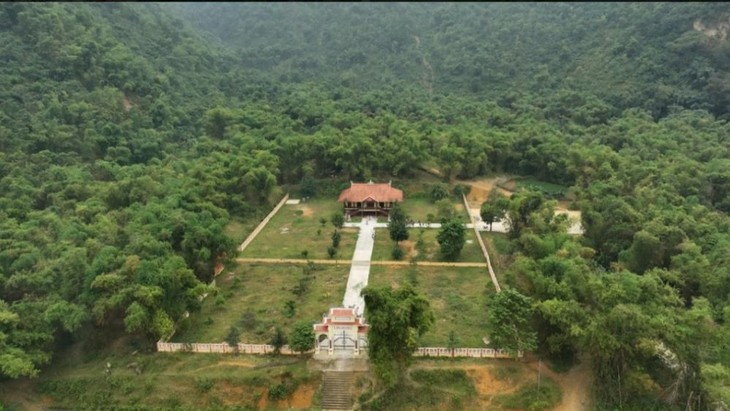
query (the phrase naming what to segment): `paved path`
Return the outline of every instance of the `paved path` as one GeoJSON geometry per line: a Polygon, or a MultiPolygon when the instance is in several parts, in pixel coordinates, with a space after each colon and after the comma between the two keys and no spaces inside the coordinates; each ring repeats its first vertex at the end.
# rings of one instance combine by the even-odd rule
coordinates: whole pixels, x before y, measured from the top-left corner
{"type": "MultiPolygon", "coordinates": [[[[509,231],[507,219],[501,220],[493,223],[491,232],[502,233],[506,233],[509,231]]],[[[568,228],[567,233],[577,235],[583,234],[583,230],[580,221],[576,222],[571,222],[571,226],[568,228]]],[[[441,228],[441,223],[422,223],[420,224],[408,224],[407,227],[412,228],[441,228]]],[[[476,229],[480,232],[490,232],[489,225],[481,221],[476,223],[476,229]]],[[[359,228],[361,223],[345,223],[343,227],[354,228],[359,228]]],[[[383,228],[387,228],[387,222],[377,223],[373,226],[378,229],[383,228]]],[[[474,229],[474,224],[470,223],[465,224],[465,228],[470,229],[474,229]]],[[[474,215],[472,218],[476,218],[474,215]]]]}
{"type": "Polygon", "coordinates": [[[362,220],[359,224],[359,231],[345,293],[343,300],[343,307],[355,307],[357,315],[363,315],[365,306],[364,300],[360,294],[361,290],[367,286],[372,253],[374,245],[375,222],[375,218],[367,217],[362,220]]]}

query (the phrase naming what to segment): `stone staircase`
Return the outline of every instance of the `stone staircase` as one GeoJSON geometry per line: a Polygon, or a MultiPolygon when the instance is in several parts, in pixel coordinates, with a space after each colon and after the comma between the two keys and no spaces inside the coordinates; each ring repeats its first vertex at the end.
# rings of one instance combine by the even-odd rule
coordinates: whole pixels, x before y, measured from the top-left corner
{"type": "Polygon", "coordinates": [[[323,371],[322,411],[349,411],[353,409],[352,398],[352,390],[355,379],[355,373],[348,371],[323,371]]]}

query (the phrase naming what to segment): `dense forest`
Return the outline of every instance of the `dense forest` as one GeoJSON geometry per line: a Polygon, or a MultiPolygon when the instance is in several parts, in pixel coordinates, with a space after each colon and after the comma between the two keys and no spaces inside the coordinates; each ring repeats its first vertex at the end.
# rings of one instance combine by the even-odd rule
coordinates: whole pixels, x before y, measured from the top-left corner
{"type": "Polygon", "coordinates": [[[197,311],[215,265],[235,255],[235,243],[223,230],[230,220],[264,216],[284,191],[303,183],[323,191],[355,180],[412,176],[421,168],[437,167],[449,182],[497,172],[525,175],[570,187],[570,197],[582,212],[585,235],[578,240],[567,235],[542,212],[547,200],[534,192],[511,200],[522,227],[511,235],[516,258],[508,274],[512,287],[534,299],[538,350],[549,356],[570,360],[583,353],[592,357],[599,406],[607,409],[726,410],[730,404],[730,74],[730,8],[724,3],[490,3],[263,4],[259,3],[1,3],[0,8],[0,288],[0,375],[6,379],[37,375],[59,350],[74,342],[130,335],[143,347],[170,333],[184,313],[197,311]]]}

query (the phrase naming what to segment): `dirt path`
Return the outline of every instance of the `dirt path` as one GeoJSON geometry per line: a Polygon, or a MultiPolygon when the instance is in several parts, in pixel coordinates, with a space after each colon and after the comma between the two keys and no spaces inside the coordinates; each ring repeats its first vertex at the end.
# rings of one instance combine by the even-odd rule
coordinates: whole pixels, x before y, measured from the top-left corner
{"type": "Polygon", "coordinates": [[[472,186],[470,193],[467,195],[467,199],[470,205],[470,208],[479,208],[482,203],[486,201],[491,191],[496,187],[499,193],[508,197],[509,197],[514,193],[512,192],[496,186],[502,184],[513,177],[508,176],[496,176],[498,177],[482,178],[474,180],[458,180],[455,182],[472,186]]]}
{"type": "MultiPolygon", "coordinates": [[[[547,367],[545,363],[541,364],[540,371],[554,380],[561,387],[562,395],[562,401],[551,411],[586,411],[590,409],[591,402],[592,374],[590,368],[590,362],[582,358],[580,363],[565,374],[559,374],[554,372],[547,367]]],[[[531,369],[538,370],[538,361],[532,361],[528,365],[531,369]]]]}

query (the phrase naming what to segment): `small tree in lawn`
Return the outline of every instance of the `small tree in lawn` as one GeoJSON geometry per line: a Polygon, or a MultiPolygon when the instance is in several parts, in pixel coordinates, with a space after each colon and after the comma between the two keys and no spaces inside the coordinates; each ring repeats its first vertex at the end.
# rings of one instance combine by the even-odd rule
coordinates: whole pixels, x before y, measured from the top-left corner
{"type": "Polygon", "coordinates": [[[328,246],[327,249],[327,253],[330,259],[334,259],[337,253],[337,248],[330,246],[328,246]]]}
{"type": "Polygon", "coordinates": [[[331,237],[332,241],[332,247],[336,248],[339,246],[341,239],[341,233],[337,230],[335,230],[332,235],[331,237]]]}
{"type": "Polygon", "coordinates": [[[319,220],[320,224],[320,227],[324,227],[327,222],[326,218],[322,217],[321,216],[319,220]]]}
{"type": "Polygon", "coordinates": [[[406,221],[408,220],[408,216],[403,211],[400,203],[396,202],[392,208],[389,215],[388,229],[391,240],[397,243],[407,240],[409,237],[409,233],[407,229],[406,221]]]}
{"type": "Polygon", "coordinates": [[[537,348],[537,336],[531,325],[533,311],[532,300],[513,289],[506,289],[501,292],[489,296],[487,302],[487,326],[491,343],[495,347],[504,349],[515,355],[520,351],[529,351],[537,348]]]}
{"type": "Polygon", "coordinates": [[[337,212],[333,213],[330,220],[334,227],[338,229],[342,228],[344,224],[344,217],[342,213],[340,212],[337,212]]]}
{"type": "Polygon", "coordinates": [[[302,321],[295,324],[289,338],[290,348],[295,351],[301,353],[308,351],[314,347],[315,336],[312,322],[302,321]]]}
{"type": "Polygon", "coordinates": [[[455,261],[459,256],[465,242],[465,227],[459,219],[453,219],[443,224],[440,231],[437,236],[437,240],[440,246],[441,253],[446,260],[451,261],[455,261]]]}
{"type": "Polygon", "coordinates": [[[282,348],[287,342],[286,336],[283,331],[280,327],[276,326],[273,334],[269,342],[274,348],[274,354],[280,354],[282,348]]]}

